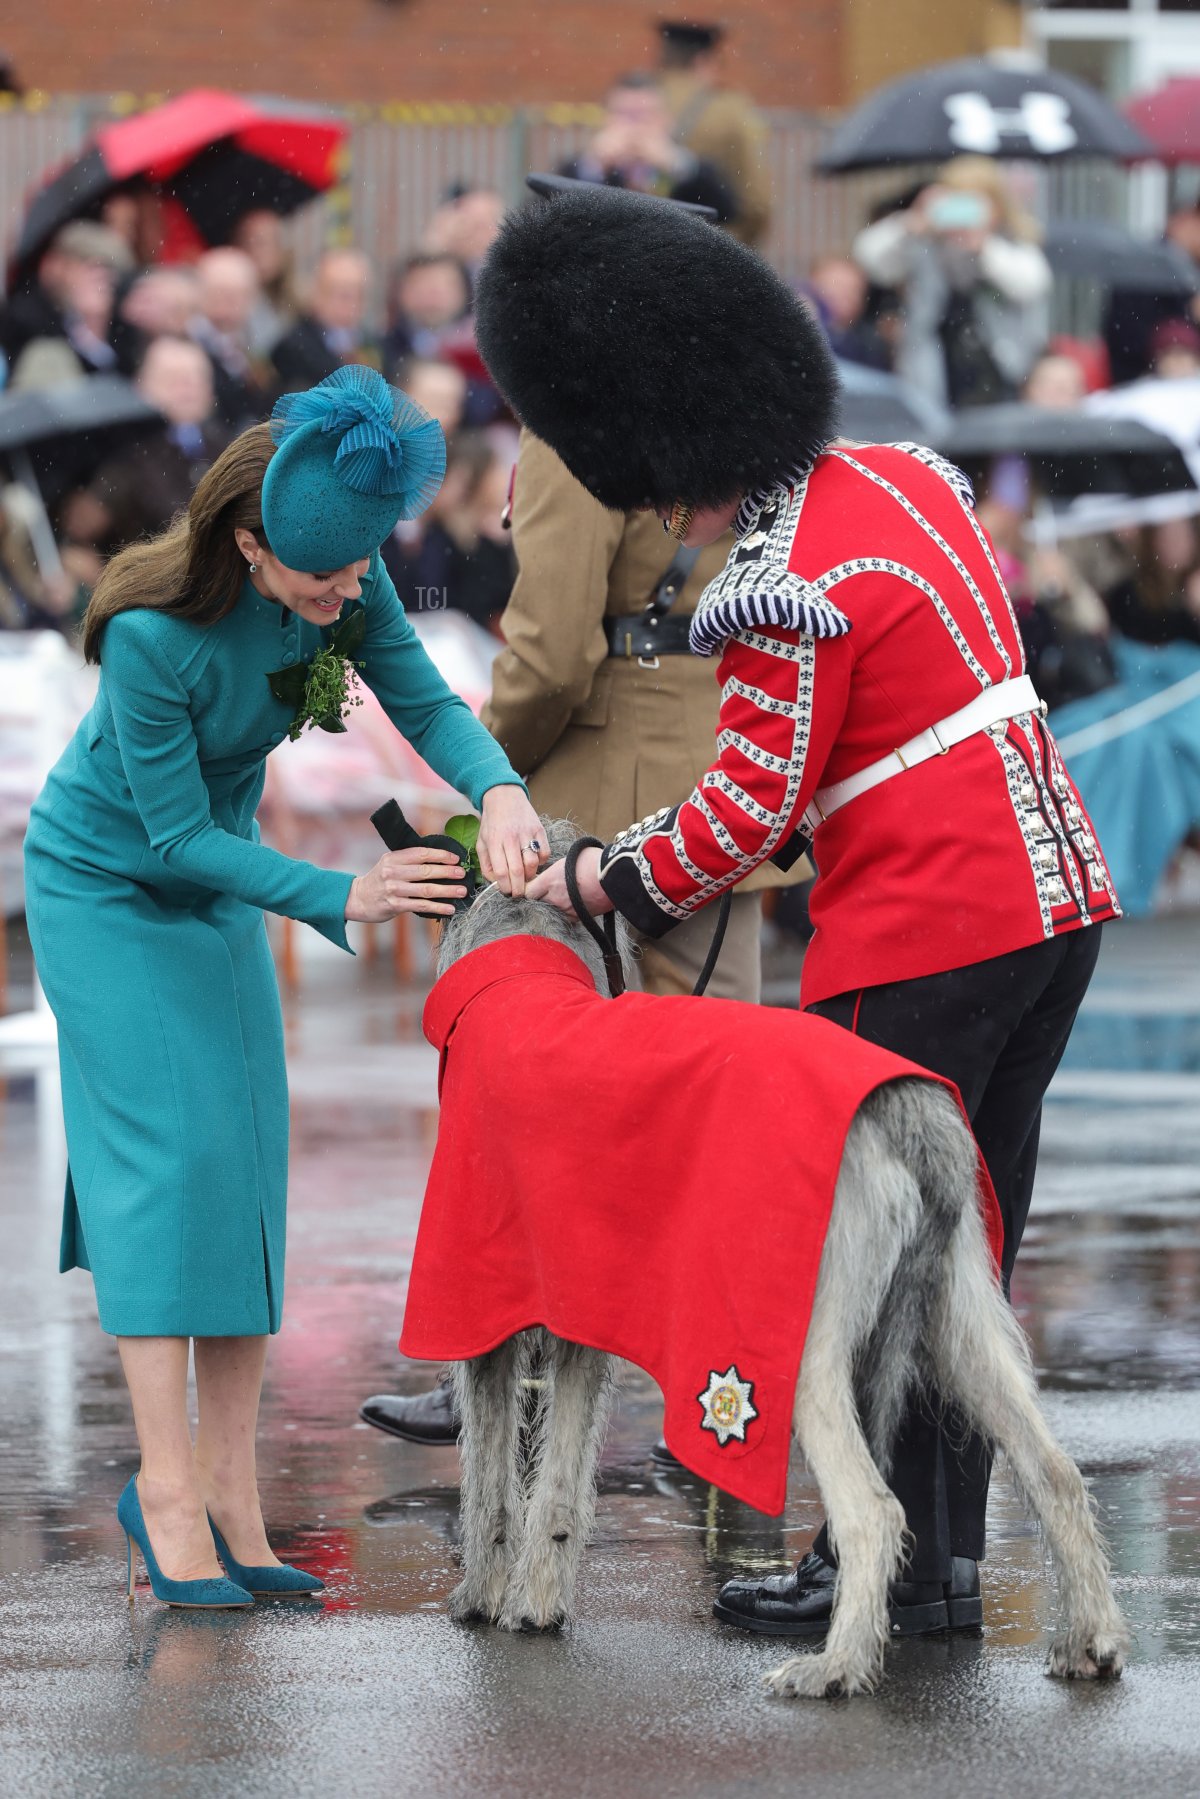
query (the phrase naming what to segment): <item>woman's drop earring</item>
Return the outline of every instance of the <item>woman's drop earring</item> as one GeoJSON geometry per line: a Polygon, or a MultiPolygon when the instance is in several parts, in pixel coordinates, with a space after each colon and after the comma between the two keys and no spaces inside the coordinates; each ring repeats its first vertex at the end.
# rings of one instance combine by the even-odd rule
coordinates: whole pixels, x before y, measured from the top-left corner
{"type": "Polygon", "coordinates": [[[255,575],[258,571],[258,564],[255,562],[249,562],[249,572],[251,576],[255,575]]]}

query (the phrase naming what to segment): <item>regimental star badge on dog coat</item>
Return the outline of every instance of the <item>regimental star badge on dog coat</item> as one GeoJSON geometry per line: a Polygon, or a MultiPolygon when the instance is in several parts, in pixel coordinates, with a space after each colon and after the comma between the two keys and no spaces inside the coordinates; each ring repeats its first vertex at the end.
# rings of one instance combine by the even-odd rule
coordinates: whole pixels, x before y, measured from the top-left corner
{"type": "Polygon", "coordinates": [[[717,1435],[719,1445],[723,1447],[732,1439],[744,1443],[747,1424],[759,1415],[751,1400],[754,1383],[740,1379],[736,1366],[732,1364],[724,1374],[710,1370],[708,1387],[697,1396],[704,1413],[700,1428],[712,1431],[717,1435]]]}

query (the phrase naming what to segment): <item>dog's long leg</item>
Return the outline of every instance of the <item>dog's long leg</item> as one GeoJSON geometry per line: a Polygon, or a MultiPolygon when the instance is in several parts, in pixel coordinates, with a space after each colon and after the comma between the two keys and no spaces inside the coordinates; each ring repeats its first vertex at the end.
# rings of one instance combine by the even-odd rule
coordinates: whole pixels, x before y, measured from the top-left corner
{"type": "Polygon", "coordinates": [[[944,1256],[965,1202],[973,1205],[978,1151],[950,1094],[926,1080],[903,1079],[875,1090],[862,1111],[884,1136],[891,1154],[913,1175],[923,1200],[920,1227],[905,1244],[885,1299],[856,1368],[856,1389],[863,1426],[872,1454],[885,1478],[890,1475],[895,1439],[910,1386],[920,1377],[919,1352],[927,1337],[929,1317],[941,1283],[944,1256]]]}
{"type": "Polygon", "coordinates": [[[511,1539],[520,1517],[520,1379],[531,1358],[528,1342],[522,1335],[510,1339],[488,1354],[453,1366],[454,1392],[463,1422],[460,1443],[462,1470],[460,1499],[462,1578],[448,1599],[451,1616],[461,1621],[481,1616],[495,1622],[503,1607],[513,1552],[511,1539]]]}
{"type": "Polygon", "coordinates": [[[547,1406],[527,1479],[523,1522],[500,1624],[503,1629],[546,1628],[563,1624],[572,1617],[578,1567],[594,1520],[595,1470],[607,1420],[613,1385],[613,1359],[599,1352],[546,1336],[543,1375],[548,1383],[547,1406]]]}
{"type": "Polygon", "coordinates": [[[891,1153],[886,1135],[861,1113],[848,1135],[797,1388],[794,1429],[820,1490],[839,1565],[833,1617],[823,1651],[792,1658],[765,1678],[775,1694],[819,1697],[870,1690],[878,1680],[890,1631],[887,1587],[903,1559],[905,1532],[904,1510],[885,1484],[864,1437],[854,1395],[855,1356],[874,1329],[902,1255],[922,1226],[922,1200],[916,1181],[891,1153]]]}
{"type": "Polygon", "coordinates": [[[1060,1578],[1065,1628],[1049,1650],[1048,1673],[1071,1678],[1118,1677],[1128,1645],[1128,1631],[1112,1592],[1108,1565],[1087,1490],[1077,1467],[1052,1435],[1039,1406],[1027,1342],[993,1275],[977,1205],[964,1211],[945,1262],[945,1282],[932,1319],[930,1348],[937,1383],[946,1394],[957,1401],[978,1430],[1002,1450],[1025,1501],[1042,1526],[1060,1578]]]}

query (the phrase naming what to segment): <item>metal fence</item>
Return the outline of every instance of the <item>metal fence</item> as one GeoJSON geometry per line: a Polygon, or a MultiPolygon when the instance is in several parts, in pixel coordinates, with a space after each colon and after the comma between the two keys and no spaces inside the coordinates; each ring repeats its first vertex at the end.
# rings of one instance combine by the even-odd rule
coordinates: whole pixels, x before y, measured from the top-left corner
{"type": "MultiPolygon", "coordinates": [[[[491,186],[515,201],[528,170],[552,170],[578,153],[600,116],[599,109],[575,105],[527,107],[399,103],[345,109],[350,130],[341,182],[295,218],[294,249],[297,272],[302,282],[323,246],[354,243],[369,254],[377,270],[379,307],[388,265],[417,246],[427,220],[452,182],[491,186]]],[[[915,169],[827,180],[814,175],[815,163],[834,121],[795,112],[768,113],[767,159],[773,187],[773,220],[764,253],[787,278],[799,282],[822,256],[846,252],[876,198],[919,177],[915,169]]],[[[137,109],[135,96],[41,97],[33,104],[0,96],[0,241],[11,248],[30,193],[53,167],[73,156],[94,126],[137,109]]],[[[1130,173],[1111,164],[1088,161],[1041,168],[1035,179],[1042,216],[1128,219],[1131,205],[1130,173]]],[[[1071,280],[1056,283],[1054,328],[1087,334],[1098,325],[1103,297],[1094,283],[1071,280]]]]}

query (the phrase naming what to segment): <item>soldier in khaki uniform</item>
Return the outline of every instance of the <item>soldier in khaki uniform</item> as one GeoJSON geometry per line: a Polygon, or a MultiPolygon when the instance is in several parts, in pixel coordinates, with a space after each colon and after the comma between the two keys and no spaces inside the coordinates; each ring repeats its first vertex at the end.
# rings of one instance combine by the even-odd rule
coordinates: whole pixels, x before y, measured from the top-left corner
{"type": "Polygon", "coordinates": [[[717,60],[723,32],[720,26],[664,21],[658,27],[662,43],[659,72],[661,87],[675,121],[675,138],[697,157],[715,165],[734,187],[739,204],[737,217],[724,229],[752,247],[760,247],[770,225],[771,187],[765,158],[767,126],[748,95],[717,85],[717,60]]]}
{"type": "MultiPolygon", "coordinates": [[[[514,489],[511,528],[520,571],[501,625],[508,645],[493,665],[493,694],[481,717],[527,782],[533,803],[543,815],[572,817],[590,834],[606,839],[627,820],[675,804],[682,781],[694,780],[710,760],[719,702],[714,665],[686,650],[686,623],[705,585],[720,571],[731,545],[725,538],[701,553],[659,632],[670,631],[676,650],[653,657],[610,653],[610,639],[634,649],[638,616],[654,597],[678,547],[651,512],[613,513],[598,503],[541,440],[522,432],[514,489]]],[[[734,895],[728,930],[708,991],[713,996],[757,1000],[760,992],[761,889],[800,878],[771,869],[757,871],[734,895]]],[[[653,993],[690,993],[707,953],[715,922],[712,912],[700,914],[642,951],[642,984],[653,993]]]]}
{"type": "MultiPolygon", "coordinates": [[[[493,694],[481,717],[527,782],[532,802],[543,815],[573,817],[588,833],[607,839],[629,819],[673,804],[710,762],[720,699],[714,664],[686,650],[686,624],[705,584],[723,568],[733,541],[726,536],[701,553],[658,632],[678,649],[656,656],[612,654],[612,645],[638,647],[639,616],[658,590],[679,547],[652,512],[612,513],[591,496],[540,438],[522,432],[513,493],[512,531],[520,571],[502,621],[507,644],[493,665],[493,694]]],[[[715,997],[759,1000],[761,889],[803,880],[812,871],[804,858],[786,874],[766,863],[734,892],[727,931],[707,992],[715,997]]],[[[456,1442],[460,1426],[449,1387],[443,1382],[419,1395],[379,1394],[364,1401],[359,1416],[386,1433],[431,1446],[456,1442]]],[[[715,908],[679,925],[662,941],[642,945],[641,976],[646,991],[667,994],[691,993],[712,940],[715,908]]]]}

